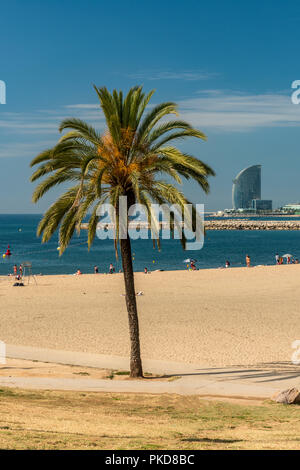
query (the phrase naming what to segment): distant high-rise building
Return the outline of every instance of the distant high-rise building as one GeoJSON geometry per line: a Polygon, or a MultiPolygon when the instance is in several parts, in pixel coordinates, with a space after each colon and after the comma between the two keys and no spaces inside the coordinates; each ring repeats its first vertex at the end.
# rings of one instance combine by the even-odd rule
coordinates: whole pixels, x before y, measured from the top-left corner
{"type": "Polygon", "coordinates": [[[233,209],[248,209],[252,208],[252,201],[257,199],[261,199],[261,165],[253,165],[241,171],[236,177],[233,181],[232,196],[233,209]]]}

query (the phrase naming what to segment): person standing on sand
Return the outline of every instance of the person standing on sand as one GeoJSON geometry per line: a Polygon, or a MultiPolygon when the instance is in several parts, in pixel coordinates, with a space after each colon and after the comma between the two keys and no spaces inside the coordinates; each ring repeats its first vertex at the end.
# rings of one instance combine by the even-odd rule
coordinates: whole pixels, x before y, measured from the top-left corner
{"type": "Polygon", "coordinates": [[[15,278],[17,275],[17,267],[16,263],[13,267],[13,271],[15,278]]]}
{"type": "Polygon", "coordinates": [[[94,266],[94,274],[98,274],[99,272],[98,266],[94,266]]]}
{"type": "Polygon", "coordinates": [[[276,264],[279,264],[279,255],[277,252],[275,256],[276,264]]]}
{"type": "Polygon", "coordinates": [[[250,257],[247,253],[246,258],[246,263],[247,267],[250,267],[250,261],[251,263],[250,257]]]}
{"type": "Polygon", "coordinates": [[[190,264],[190,266],[193,271],[197,269],[194,261],[192,260],[190,264]]]}
{"type": "Polygon", "coordinates": [[[111,262],[109,269],[109,273],[112,274],[115,272],[115,269],[112,263],[111,262]]]}

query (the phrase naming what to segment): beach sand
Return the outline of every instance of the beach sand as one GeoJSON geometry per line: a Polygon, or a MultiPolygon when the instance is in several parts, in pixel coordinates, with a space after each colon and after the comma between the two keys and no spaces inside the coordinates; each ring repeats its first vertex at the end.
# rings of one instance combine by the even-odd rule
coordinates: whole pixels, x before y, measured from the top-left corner
{"type": "MultiPolygon", "coordinates": [[[[143,291],[144,295],[137,297],[140,323],[142,358],[194,363],[206,367],[264,364],[291,361],[292,342],[300,338],[300,265],[200,270],[195,272],[183,271],[140,273],[135,274],[136,292],[143,291]]],[[[0,277],[0,339],[10,344],[124,356],[129,355],[129,341],[128,326],[122,274],[106,275],[77,275],[37,276],[37,286],[32,283],[24,287],[12,287],[14,279],[6,277],[0,277]]]]}

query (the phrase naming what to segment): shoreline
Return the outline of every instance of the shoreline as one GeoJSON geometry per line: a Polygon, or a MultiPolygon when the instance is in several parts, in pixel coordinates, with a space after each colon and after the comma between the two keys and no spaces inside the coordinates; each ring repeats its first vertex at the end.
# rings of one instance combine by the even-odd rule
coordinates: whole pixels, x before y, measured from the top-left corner
{"type": "MultiPolygon", "coordinates": [[[[239,269],[250,268],[270,268],[280,266],[293,266],[299,264],[300,266],[300,263],[291,263],[287,264],[285,261],[283,265],[271,264],[251,264],[250,267],[246,267],[246,262],[242,263],[239,265],[230,265],[227,269],[225,266],[213,267],[199,267],[199,262],[196,262],[198,265],[197,269],[193,271],[191,268],[179,269],[158,269],[152,270],[148,268],[148,274],[161,273],[173,273],[196,272],[211,271],[228,270],[226,271],[239,269]]],[[[92,272],[82,272],[81,276],[74,273],[58,273],[52,274],[34,273],[33,271],[33,275],[39,278],[45,277],[66,276],[72,276],[76,277],[87,276],[101,276],[106,275],[110,276],[121,275],[124,273],[122,272],[116,272],[112,274],[108,272],[99,272],[96,274],[92,272]]],[[[11,273],[6,275],[0,274],[0,280],[11,279],[15,276],[11,273]]],[[[143,270],[139,271],[134,271],[134,274],[145,274],[143,270]]]]}

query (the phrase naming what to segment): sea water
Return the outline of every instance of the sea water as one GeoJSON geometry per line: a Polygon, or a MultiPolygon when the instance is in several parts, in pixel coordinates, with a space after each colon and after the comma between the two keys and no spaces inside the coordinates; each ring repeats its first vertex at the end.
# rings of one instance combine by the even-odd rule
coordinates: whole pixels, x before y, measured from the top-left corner
{"type": "MultiPolygon", "coordinates": [[[[300,260],[300,231],[214,231],[208,230],[206,235],[203,248],[197,251],[183,251],[179,240],[161,240],[161,250],[153,249],[152,240],[132,240],[132,246],[133,266],[135,271],[143,271],[146,266],[150,270],[178,270],[187,268],[185,261],[187,257],[196,259],[198,269],[225,267],[225,261],[229,260],[232,267],[238,267],[245,266],[245,255],[249,254],[252,265],[268,265],[275,264],[275,254],[291,254],[300,260]]],[[[114,264],[117,273],[121,267],[121,260],[116,260],[113,240],[101,240],[96,237],[90,252],[87,247],[87,230],[82,230],[79,236],[74,235],[69,246],[63,255],[59,257],[58,244],[58,233],[47,243],[42,245],[41,239],[36,237],[36,231],[41,215],[0,215],[0,275],[6,275],[13,272],[13,265],[28,261],[32,264],[33,274],[73,274],[79,269],[84,273],[93,273],[95,264],[99,267],[99,272],[108,272],[110,263],[114,264]],[[9,243],[12,254],[10,257],[3,257],[9,243]]]]}

